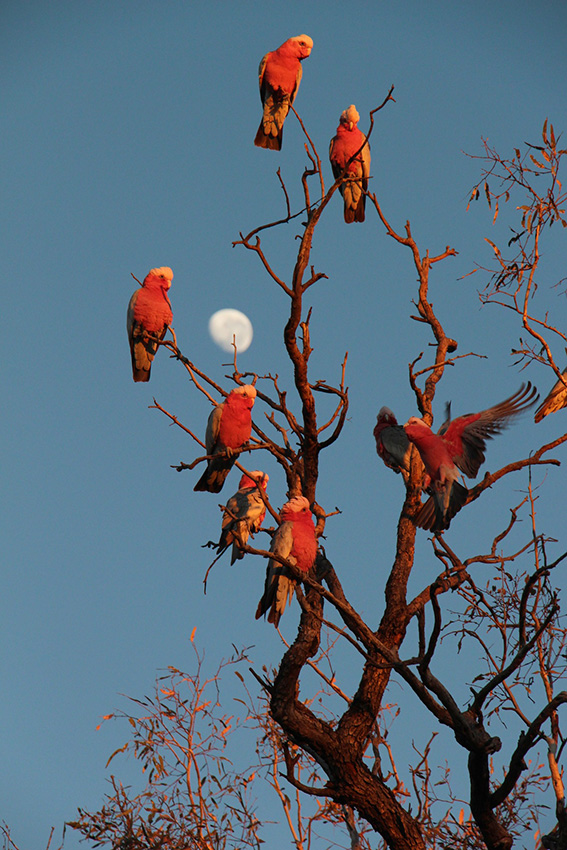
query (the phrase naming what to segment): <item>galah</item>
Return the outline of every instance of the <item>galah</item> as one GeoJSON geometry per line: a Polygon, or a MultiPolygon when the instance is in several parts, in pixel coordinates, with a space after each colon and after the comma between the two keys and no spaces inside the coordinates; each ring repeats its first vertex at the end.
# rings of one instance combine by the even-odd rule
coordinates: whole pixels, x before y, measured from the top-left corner
{"type": "Polygon", "coordinates": [[[329,155],[333,173],[335,179],[341,177],[350,159],[358,152],[358,154],[349,165],[345,175],[346,179],[340,184],[339,188],[344,201],[344,219],[346,223],[361,222],[365,221],[365,205],[366,197],[364,193],[367,189],[370,170],[370,148],[367,141],[365,145],[365,136],[357,126],[360,116],[355,106],[351,105],[348,109],[342,112],[336,134],[330,142],[329,155]]]}
{"type": "MultiPolygon", "coordinates": [[[[282,508],[280,515],[280,523],[272,539],[270,551],[287,560],[306,574],[313,567],[317,553],[317,544],[314,524],[308,500],[304,497],[296,497],[289,500],[282,508]]],[[[271,559],[268,564],[264,592],[256,612],[256,620],[268,612],[268,621],[277,627],[287,603],[293,596],[296,580],[290,573],[288,567],[275,560],[271,559]]]]}
{"type": "Polygon", "coordinates": [[[287,116],[290,106],[294,101],[302,76],[301,62],[310,55],[313,45],[313,40],[304,34],[290,38],[274,51],[269,52],[262,58],[259,68],[259,80],[260,94],[263,106],[263,115],[254,142],[256,146],[273,150],[281,150],[282,145],[283,125],[287,116]]]}
{"type": "Polygon", "coordinates": [[[238,544],[246,544],[249,535],[257,532],[260,528],[265,517],[266,510],[264,502],[260,493],[259,487],[265,492],[269,478],[267,474],[258,470],[242,475],[238,490],[227,502],[222,521],[222,531],[216,554],[222,554],[232,544],[231,566],[245,555],[238,544]]]}
{"type": "Polygon", "coordinates": [[[538,397],[536,389],[529,382],[508,399],[480,413],[469,414],[444,422],[438,433],[434,434],[426,423],[418,417],[411,417],[404,427],[407,437],[416,445],[430,480],[430,487],[433,494],[420,510],[416,518],[416,525],[437,532],[448,528],[453,517],[466,503],[469,491],[457,480],[461,477],[459,470],[468,477],[475,478],[481,465],[485,460],[486,440],[490,439],[507,427],[509,421],[535,404],[538,397]]]}
{"type": "Polygon", "coordinates": [[[397,474],[401,473],[405,481],[409,478],[411,445],[403,426],[398,424],[395,415],[388,407],[384,406],[378,412],[377,423],[373,431],[376,443],[377,452],[386,466],[394,470],[397,474]]]}
{"type": "Polygon", "coordinates": [[[567,406],[567,368],[562,374],[563,380],[559,379],[553,387],[547,397],[535,412],[534,419],[537,424],[546,416],[559,410],[567,406]]]}
{"type": "Polygon", "coordinates": [[[127,313],[127,330],[131,353],[133,376],[135,382],[149,382],[152,362],[158,347],[155,339],[151,339],[149,335],[162,340],[172,320],[172,308],[167,294],[174,274],[169,267],[158,267],[150,270],[140,287],[133,294],[130,300],[127,313]]]}
{"type": "Polygon", "coordinates": [[[209,417],[206,430],[205,440],[207,455],[214,455],[208,462],[207,467],[194,489],[196,491],[220,492],[227,476],[235,461],[238,453],[251,437],[251,412],[256,396],[256,388],[251,385],[241,385],[232,390],[224,401],[215,407],[209,417]]]}

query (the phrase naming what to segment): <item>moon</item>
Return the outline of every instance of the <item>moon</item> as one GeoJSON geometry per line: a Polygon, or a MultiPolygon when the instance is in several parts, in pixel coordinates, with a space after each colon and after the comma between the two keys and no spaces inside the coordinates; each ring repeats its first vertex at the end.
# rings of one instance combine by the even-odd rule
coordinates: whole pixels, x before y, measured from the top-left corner
{"type": "Polygon", "coordinates": [[[233,335],[235,338],[236,346],[239,353],[246,351],[249,347],[253,338],[253,327],[247,316],[238,310],[230,308],[225,308],[214,313],[209,320],[209,332],[214,342],[225,351],[232,351],[233,335]]]}

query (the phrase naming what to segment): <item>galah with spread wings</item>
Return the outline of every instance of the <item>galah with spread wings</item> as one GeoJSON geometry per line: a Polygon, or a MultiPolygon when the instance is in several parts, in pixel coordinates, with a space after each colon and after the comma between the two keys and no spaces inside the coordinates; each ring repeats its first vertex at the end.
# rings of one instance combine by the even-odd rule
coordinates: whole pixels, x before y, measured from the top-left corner
{"type": "Polygon", "coordinates": [[[398,424],[395,415],[388,407],[384,406],[380,410],[377,417],[377,423],[373,431],[376,442],[377,452],[386,466],[394,470],[397,474],[401,473],[405,482],[409,478],[411,445],[403,426],[398,424]]]}
{"type": "Polygon", "coordinates": [[[459,470],[468,477],[475,478],[481,465],[485,460],[486,440],[490,439],[507,427],[509,420],[525,411],[536,403],[538,397],[536,389],[529,382],[508,399],[480,413],[469,414],[444,422],[438,433],[434,434],[421,418],[411,417],[404,427],[409,440],[416,445],[427,472],[431,479],[430,486],[434,494],[421,508],[416,518],[416,526],[437,532],[447,529],[453,516],[464,506],[468,497],[468,489],[457,480],[461,477],[459,470]]]}
{"type": "MultiPolygon", "coordinates": [[[[295,497],[283,505],[280,515],[280,524],[272,539],[270,551],[284,558],[307,574],[314,564],[317,553],[317,543],[314,524],[308,500],[304,497],[295,497]]],[[[277,627],[287,603],[292,597],[297,580],[289,574],[289,569],[278,561],[270,560],[268,564],[264,592],[256,612],[256,620],[268,612],[268,621],[277,627]]]]}
{"type": "Polygon", "coordinates": [[[238,490],[227,502],[222,521],[222,531],[216,554],[222,554],[232,543],[231,565],[245,556],[238,543],[246,544],[249,535],[257,532],[260,528],[265,517],[266,510],[264,502],[260,493],[259,487],[265,492],[269,478],[267,474],[258,470],[242,475],[238,490]]]}
{"type": "Polygon", "coordinates": [[[370,148],[368,143],[364,144],[365,136],[358,128],[359,114],[355,106],[351,105],[348,109],[342,112],[336,134],[330,142],[329,155],[333,173],[335,179],[341,177],[350,159],[359,151],[358,154],[348,166],[345,179],[339,187],[344,203],[344,219],[346,223],[361,222],[365,221],[365,205],[366,197],[364,193],[367,189],[370,170],[370,148]]]}
{"type": "Polygon", "coordinates": [[[169,267],[158,267],[150,270],[145,278],[141,287],[134,292],[130,300],[127,313],[127,329],[132,361],[133,381],[138,382],[146,382],[150,380],[151,365],[158,347],[157,343],[149,335],[162,339],[172,321],[172,308],[167,294],[174,274],[169,267]]]}
{"type": "Polygon", "coordinates": [[[259,80],[260,94],[263,106],[263,115],[254,142],[256,146],[273,150],[281,150],[282,144],[283,126],[291,105],[294,101],[302,76],[301,62],[310,55],[313,45],[313,40],[304,34],[290,38],[276,50],[268,53],[262,58],[259,68],[259,80]]]}
{"type": "Polygon", "coordinates": [[[562,374],[564,380],[559,379],[553,387],[547,397],[535,412],[534,420],[537,424],[546,416],[559,410],[567,406],[567,368],[562,374]]]}
{"type": "Polygon", "coordinates": [[[241,385],[232,390],[224,401],[215,407],[209,417],[206,430],[205,440],[207,455],[214,455],[209,461],[205,471],[193,489],[196,491],[220,492],[226,478],[236,459],[238,453],[251,437],[251,412],[256,396],[256,388],[251,385],[241,385]]]}

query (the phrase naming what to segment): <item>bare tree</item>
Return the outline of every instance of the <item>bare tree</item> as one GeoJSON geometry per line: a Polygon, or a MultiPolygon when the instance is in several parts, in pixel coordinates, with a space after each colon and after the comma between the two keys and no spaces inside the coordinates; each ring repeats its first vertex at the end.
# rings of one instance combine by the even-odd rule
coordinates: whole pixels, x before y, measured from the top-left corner
{"type": "MultiPolygon", "coordinates": [[[[567,847],[567,826],[561,763],[564,742],[559,715],[567,693],[557,689],[565,672],[566,632],[552,575],[567,554],[553,558],[536,513],[535,473],[560,462],[552,453],[567,441],[567,432],[488,474],[467,492],[467,505],[511,473],[522,472],[526,495],[511,509],[509,522],[492,541],[479,539],[478,553],[456,552],[439,531],[431,537],[431,551],[439,566],[438,574],[411,598],[407,585],[416,562],[416,521],[427,484],[419,451],[412,449],[397,529],[395,555],[384,586],[385,606],[379,623],[367,623],[351,604],[339,579],[344,565],[332,565],[321,545],[313,568],[306,576],[289,560],[243,540],[236,542],[247,555],[278,561],[294,580],[301,613],[297,634],[275,670],[258,675],[244,688],[245,722],[258,729],[257,761],[249,770],[265,777],[280,801],[296,848],[310,848],[320,824],[342,824],[351,848],[368,847],[373,831],[390,850],[466,847],[505,850],[537,828],[543,805],[555,805],[557,826],[535,842],[546,848],[567,847]],[[390,691],[393,681],[402,683],[404,700],[428,716],[432,734],[407,771],[399,771],[390,727],[402,722],[390,691]],[[361,676],[352,694],[342,691],[337,645],[345,641],[360,658],[361,676]],[[455,744],[450,763],[438,766],[433,755],[436,737],[443,728],[451,731],[455,744]],[[458,762],[468,772],[468,798],[453,790],[452,771],[458,762]],[[466,648],[478,667],[461,669],[454,658],[466,648]],[[478,580],[480,565],[492,569],[488,581],[478,580]],[[308,814],[301,811],[304,798],[316,801],[308,814]],[[462,687],[470,686],[470,697],[463,703],[462,687]],[[295,791],[294,801],[283,786],[295,791]]],[[[250,774],[240,772],[241,781],[226,768],[224,747],[229,723],[218,699],[213,708],[202,708],[201,661],[189,678],[173,670],[167,690],[142,704],[144,716],[127,713],[135,733],[128,746],[150,771],[147,790],[135,797],[116,782],[104,808],[93,814],[82,811],[74,826],[91,840],[116,847],[257,847],[261,824],[247,795],[250,774]],[[194,725],[206,717],[211,735],[197,742],[194,725]]],[[[239,372],[236,353],[230,379],[236,386],[251,380],[258,393],[249,451],[270,452],[285,476],[289,498],[306,496],[316,519],[316,534],[320,540],[333,509],[318,502],[317,483],[324,450],[340,438],[347,415],[346,354],[333,381],[310,379],[311,352],[309,290],[326,276],[310,262],[314,232],[334,194],[349,178],[347,168],[327,190],[320,155],[304,127],[308,163],[302,175],[303,207],[293,213],[285,184],[279,176],[286,207],[284,216],[241,235],[234,243],[257,257],[270,283],[284,292],[289,302],[282,338],[293,369],[293,387],[282,387],[277,375],[239,372]],[[261,242],[264,232],[292,222],[300,229],[293,273],[288,280],[273,265],[261,242]]],[[[506,251],[491,242],[497,267],[475,272],[489,276],[481,299],[517,313],[522,335],[516,354],[522,366],[534,359],[561,377],[552,347],[567,338],[553,323],[546,308],[536,313],[535,291],[544,303],[549,289],[537,281],[542,241],[554,222],[567,226],[558,171],[566,151],[558,149],[554,130],[545,123],[541,146],[530,145],[507,159],[485,145],[481,177],[470,198],[485,197],[496,218],[513,195],[520,217],[506,251]]],[[[417,352],[407,375],[421,417],[431,425],[436,392],[447,366],[466,356],[432,304],[429,284],[438,264],[457,254],[451,246],[430,251],[417,244],[408,219],[401,231],[393,225],[375,194],[366,193],[378,227],[402,247],[417,278],[414,320],[430,329],[432,357],[417,352]]],[[[174,335],[159,343],[183,364],[193,385],[213,402],[229,393],[183,354],[174,335]]],[[[155,406],[200,444],[193,430],[155,401],[155,406]]],[[[372,135],[375,113],[392,102],[392,90],[371,114],[366,142],[372,135]]],[[[277,525],[279,512],[262,493],[268,511],[277,525]]],[[[192,469],[207,458],[178,464],[179,471],[192,469]]],[[[216,687],[220,670],[206,685],[216,687]]],[[[240,455],[236,466],[248,473],[240,455]]],[[[242,652],[230,664],[246,661],[242,652]]],[[[466,505],[458,521],[466,522],[466,505]]]]}

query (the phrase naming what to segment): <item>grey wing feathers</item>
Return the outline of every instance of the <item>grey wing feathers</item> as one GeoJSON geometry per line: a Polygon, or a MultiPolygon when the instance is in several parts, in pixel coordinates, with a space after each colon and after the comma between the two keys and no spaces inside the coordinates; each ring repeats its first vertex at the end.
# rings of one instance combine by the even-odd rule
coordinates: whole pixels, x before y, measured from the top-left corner
{"type": "MultiPolygon", "coordinates": [[[[270,560],[267,569],[264,591],[256,612],[256,620],[269,610],[268,621],[272,623],[277,627],[282,613],[293,592],[295,581],[287,575],[286,567],[277,561],[270,560]]],[[[292,523],[285,522],[279,526],[272,539],[270,550],[284,558],[289,558],[293,543],[292,523]]]]}
{"type": "Polygon", "coordinates": [[[263,502],[258,492],[249,489],[244,492],[239,491],[228,500],[222,522],[222,529],[221,536],[217,550],[217,554],[224,552],[229,545],[233,544],[231,559],[231,565],[245,556],[239,547],[238,542],[246,543],[250,533],[255,533],[259,528],[258,519],[265,510],[263,502]]]}
{"type": "Polygon", "coordinates": [[[207,423],[205,439],[206,451],[208,455],[213,454],[220,427],[220,420],[222,416],[223,406],[222,404],[216,406],[210,414],[207,423]]]}
{"type": "Polygon", "coordinates": [[[267,58],[267,53],[261,60],[259,66],[258,74],[260,91],[260,95],[262,103],[264,102],[263,76],[267,58]]]}
{"type": "Polygon", "coordinates": [[[336,137],[333,137],[330,142],[329,149],[329,158],[331,165],[334,178],[337,179],[341,176],[343,170],[332,158],[333,150],[336,137]]]}
{"type": "Polygon", "coordinates": [[[406,469],[409,469],[409,461],[410,443],[403,427],[394,425],[384,429],[381,436],[382,444],[389,456],[388,460],[393,461],[396,466],[401,466],[406,469]]]}
{"type": "Polygon", "coordinates": [[[466,427],[466,432],[487,436],[495,435],[505,428],[507,424],[507,420],[520,414],[533,405],[537,399],[537,390],[529,381],[526,385],[522,384],[519,390],[507,399],[500,403],[482,412],[477,420],[466,427]]]}
{"type": "Polygon", "coordinates": [[[296,95],[302,78],[302,66],[303,65],[299,64],[298,72],[297,73],[295,86],[290,96],[290,104],[293,104],[296,95]]]}
{"type": "Polygon", "coordinates": [[[442,436],[447,430],[450,424],[451,420],[451,401],[445,403],[445,419],[437,432],[438,436],[442,436]]]}
{"type": "MultiPolygon", "coordinates": [[[[529,381],[526,385],[522,384],[518,391],[502,402],[480,413],[478,417],[464,427],[462,435],[462,440],[465,450],[463,454],[454,457],[454,462],[467,477],[475,478],[481,465],[485,459],[486,440],[492,438],[502,432],[508,425],[509,420],[519,415],[535,404],[539,397],[537,390],[529,381]]],[[[453,424],[467,416],[453,420],[446,432],[449,439],[453,424]]]]}
{"type": "Polygon", "coordinates": [[[288,558],[293,546],[293,538],[292,523],[288,522],[283,522],[278,528],[274,534],[270,548],[271,551],[284,558],[288,558]]]}
{"type": "Polygon", "coordinates": [[[134,323],[134,309],[135,305],[138,295],[139,290],[136,290],[132,295],[128,305],[127,314],[127,332],[130,339],[132,334],[134,323]]]}
{"type": "Polygon", "coordinates": [[[224,458],[221,454],[224,450],[224,446],[218,444],[218,437],[223,409],[223,404],[216,406],[211,412],[207,422],[205,438],[206,449],[207,455],[214,455],[207,463],[207,467],[194,488],[195,491],[205,491],[217,493],[221,491],[225,480],[234,462],[224,458]]]}

